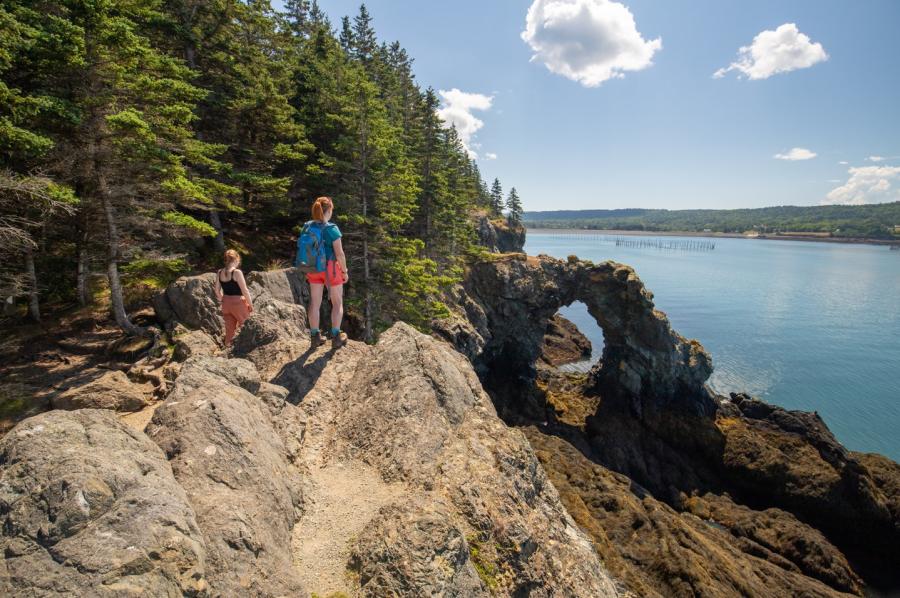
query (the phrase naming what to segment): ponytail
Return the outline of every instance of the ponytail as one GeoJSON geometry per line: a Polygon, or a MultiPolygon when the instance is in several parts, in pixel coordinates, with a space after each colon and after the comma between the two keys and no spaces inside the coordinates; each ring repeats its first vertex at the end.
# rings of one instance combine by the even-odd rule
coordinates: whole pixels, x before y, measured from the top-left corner
{"type": "Polygon", "coordinates": [[[333,209],[333,203],[330,197],[323,196],[316,199],[312,207],[312,216],[315,221],[324,221],[325,213],[333,209]]]}

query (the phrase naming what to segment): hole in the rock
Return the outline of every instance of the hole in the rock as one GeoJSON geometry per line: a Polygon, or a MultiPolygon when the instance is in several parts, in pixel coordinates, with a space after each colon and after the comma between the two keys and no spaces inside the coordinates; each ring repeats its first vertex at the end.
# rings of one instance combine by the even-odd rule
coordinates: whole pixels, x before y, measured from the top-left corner
{"type": "Polygon", "coordinates": [[[578,331],[591,342],[591,351],[589,355],[584,356],[580,359],[559,366],[560,370],[566,372],[580,372],[585,373],[589,371],[591,367],[601,360],[605,341],[603,330],[589,313],[586,305],[580,301],[576,301],[571,304],[560,308],[557,314],[574,324],[578,331]]]}

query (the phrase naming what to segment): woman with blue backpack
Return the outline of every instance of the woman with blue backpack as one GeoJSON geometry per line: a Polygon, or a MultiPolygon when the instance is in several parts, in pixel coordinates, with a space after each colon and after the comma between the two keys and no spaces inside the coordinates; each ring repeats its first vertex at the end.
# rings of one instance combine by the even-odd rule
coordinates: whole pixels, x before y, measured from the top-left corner
{"type": "Polygon", "coordinates": [[[310,329],[311,345],[314,348],[326,341],[319,328],[320,312],[324,289],[327,285],[331,306],[331,336],[333,348],[338,348],[347,343],[347,336],[340,328],[343,316],[343,286],[349,279],[346,257],[342,248],[341,233],[336,224],[329,222],[333,214],[333,201],[328,197],[320,197],[315,200],[312,209],[313,219],[304,225],[298,239],[298,250],[295,266],[305,273],[310,286],[310,300],[307,311],[310,329]]]}

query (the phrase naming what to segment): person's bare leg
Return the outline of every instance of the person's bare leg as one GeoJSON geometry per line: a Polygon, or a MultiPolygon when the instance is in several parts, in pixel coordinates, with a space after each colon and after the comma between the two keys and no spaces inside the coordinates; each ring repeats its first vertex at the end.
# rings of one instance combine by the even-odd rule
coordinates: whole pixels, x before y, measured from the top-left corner
{"type": "Polygon", "coordinates": [[[347,342],[347,335],[340,331],[340,327],[343,315],[343,285],[339,285],[328,288],[332,307],[332,346],[334,350],[341,347],[347,342]]]}
{"type": "Polygon", "coordinates": [[[310,286],[310,301],[307,312],[310,330],[319,329],[319,324],[324,285],[311,283],[310,286]]]}
{"type": "Polygon", "coordinates": [[[343,308],[343,285],[329,287],[329,294],[331,305],[331,323],[332,329],[340,329],[344,311],[343,308]]]}

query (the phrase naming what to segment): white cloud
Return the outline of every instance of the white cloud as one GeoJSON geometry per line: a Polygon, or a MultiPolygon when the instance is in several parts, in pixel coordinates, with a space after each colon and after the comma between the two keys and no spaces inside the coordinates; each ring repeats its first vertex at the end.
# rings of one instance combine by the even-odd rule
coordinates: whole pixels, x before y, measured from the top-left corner
{"type": "Polygon", "coordinates": [[[839,161],[838,164],[843,165],[847,165],[850,163],[847,161],[839,161]]]}
{"type": "Polygon", "coordinates": [[[867,157],[867,160],[873,162],[881,162],[888,159],[882,156],[876,156],[874,155],[872,156],[867,157]]]}
{"type": "Polygon", "coordinates": [[[857,205],[895,201],[900,200],[900,190],[893,187],[891,182],[900,177],[900,167],[882,166],[867,166],[863,167],[851,167],[848,171],[850,177],[845,184],[834,189],[827,194],[824,204],[848,204],[857,205]]]}
{"type": "Polygon", "coordinates": [[[806,148],[795,147],[785,153],[778,153],[773,156],[776,159],[792,161],[808,160],[816,157],[817,154],[806,148]]]}
{"type": "Polygon", "coordinates": [[[578,82],[587,87],[595,87],[610,79],[623,77],[625,71],[638,71],[651,66],[654,53],[662,48],[661,38],[646,41],[637,30],[633,15],[625,5],[611,0],[533,0],[526,17],[526,27],[520,36],[535,51],[531,60],[543,63],[550,71],[578,82]]]}
{"type": "Polygon", "coordinates": [[[443,99],[443,105],[437,112],[439,116],[445,123],[454,125],[464,146],[472,158],[477,158],[476,148],[481,146],[471,140],[475,133],[483,127],[484,122],[473,115],[473,110],[487,111],[492,107],[493,96],[474,93],[468,93],[454,88],[448,91],[439,90],[439,94],[443,99]]]}
{"type": "Polygon", "coordinates": [[[737,70],[752,80],[765,79],[772,75],[810,67],[819,62],[827,60],[828,56],[821,44],[812,42],[808,36],[800,32],[794,23],[785,23],[774,31],[766,30],[756,35],[750,46],[741,47],[738,52],[738,59],[727,67],[720,69],[714,73],[713,78],[720,78],[730,71],[737,70]]]}
{"type": "Polygon", "coordinates": [[[496,160],[498,156],[497,155],[496,153],[489,152],[485,154],[485,159],[488,160],[496,160]]]}

